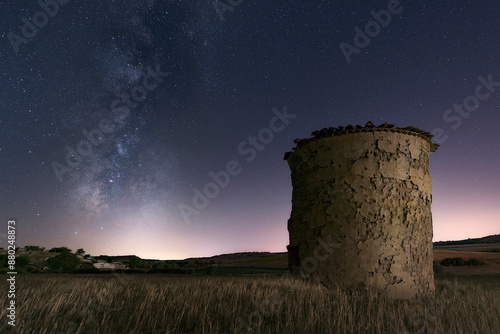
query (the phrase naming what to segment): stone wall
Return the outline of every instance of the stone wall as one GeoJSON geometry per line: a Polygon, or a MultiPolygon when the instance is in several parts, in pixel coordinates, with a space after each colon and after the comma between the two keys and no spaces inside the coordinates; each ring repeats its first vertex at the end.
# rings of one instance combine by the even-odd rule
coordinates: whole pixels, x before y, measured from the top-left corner
{"type": "Polygon", "coordinates": [[[434,292],[431,201],[432,197],[431,180],[429,170],[429,156],[438,146],[431,141],[432,135],[413,127],[399,128],[387,123],[376,128],[370,121],[365,127],[357,126],[324,129],[313,133],[314,137],[295,141],[298,146],[284,156],[291,169],[293,191],[292,198],[292,210],[288,225],[290,240],[289,264],[292,269],[300,268],[301,273],[331,288],[338,285],[349,288],[365,288],[383,292],[394,298],[411,298],[432,296],[434,292]],[[339,245],[333,251],[319,255],[317,251],[320,238],[339,245]],[[317,258],[315,265],[306,264],[304,259],[317,258]]]}

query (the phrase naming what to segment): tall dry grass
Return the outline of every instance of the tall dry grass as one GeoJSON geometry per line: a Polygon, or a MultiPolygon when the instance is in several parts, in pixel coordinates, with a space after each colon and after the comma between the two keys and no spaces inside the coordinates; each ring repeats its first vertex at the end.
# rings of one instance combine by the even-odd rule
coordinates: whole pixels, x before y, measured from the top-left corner
{"type": "MultiPolygon", "coordinates": [[[[17,276],[16,315],[16,333],[263,333],[486,333],[500,333],[500,283],[494,280],[484,284],[473,280],[456,282],[444,280],[437,281],[436,299],[416,302],[391,300],[360,292],[330,291],[320,286],[278,277],[215,277],[127,276],[118,274],[89,276],[21,275],[17,276]]],[[[6,323],[6,289],[0,292],[2,303],[0,314],[0,332],[5,333],[12,329],[6,323]]]]}

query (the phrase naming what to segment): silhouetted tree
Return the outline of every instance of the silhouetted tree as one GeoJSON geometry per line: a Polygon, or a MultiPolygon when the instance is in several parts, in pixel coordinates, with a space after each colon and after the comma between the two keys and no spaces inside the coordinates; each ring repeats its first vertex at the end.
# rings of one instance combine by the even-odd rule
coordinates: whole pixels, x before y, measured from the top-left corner
{"type": "Polygon", "coordinates": [[[2,268],[7,267],[8,261],[8,254],[3,254],[1,255],[0,256],[0,268],[2,268]]]}
{"type": "Polygon", "coordinates": [[[49,252],[62,253],[66,252],[70,252],[71,254],[72,250],[66,247],[55,247],[57,248],[53,248],[49,250],[49,252]]]}
{"type": "Polygon", "coordinates": [[[141,267],[142,262],[140,258],[136,256],[132,256],[131,258],[130,256],[128,263],[129,261],[129,268],[141,268],[142,266],[141,267]]]}
{"type": "Polygon", "coordinates": [[[80,262],[79,258],[74,254],[70,252],[65,251],[60,254],[54,257],[48,259],[46,262],[47,267],[52,271],[71,271],[75,269],[80,262]]]}
{"type": "Polygon", "coordinates": [[[42,247],[29,245],[24,247],[26,251],[42,251],[46,248],[44,247],[42,247]]]}
{"type": "Polygon", "coordinates": [[[22,267],[30,263],[30,258],[29,257],[25,255],[21,255],[15,259],[15,266],[18,267],[22,267]]]}

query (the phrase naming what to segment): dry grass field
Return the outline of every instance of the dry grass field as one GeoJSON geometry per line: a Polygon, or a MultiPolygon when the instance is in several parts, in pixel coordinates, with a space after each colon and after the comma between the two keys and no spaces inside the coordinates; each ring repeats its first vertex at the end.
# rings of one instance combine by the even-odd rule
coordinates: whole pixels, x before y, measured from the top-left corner
{"type": "MultiPolygon", "coordinates": [[[[92,334],[107,333],[316,333],[500,333],[500,284],[497,276],[480,277],[438,278],[436,299],[424,301],[395,301],[360,292],[330,291],[318,285],[293,280],[287,276],[255,276],[251,277],[227,276],[185,276],[108,274],[104,275],[17,275],[17,312],[16,333],[88,333],[92,334]]],[[[6,307],[0,309],[0,333],[10,332],[5,323],[6,307]]],[[[0,291],[0,300],[6,301],[6,291],[0,291]]]]}

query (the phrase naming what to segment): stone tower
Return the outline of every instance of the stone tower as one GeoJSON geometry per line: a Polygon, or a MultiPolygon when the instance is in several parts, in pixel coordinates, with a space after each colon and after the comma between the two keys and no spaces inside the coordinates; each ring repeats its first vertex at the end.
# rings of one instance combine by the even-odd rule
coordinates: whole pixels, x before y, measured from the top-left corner
{"type": "Polygon", "coordinates": [[[386,122],[378,127],[369,122],[364,126],[352,126],[323,129],[312,133],[312,138],[295,140],[296,147],[284,156],[290,166],[293,190],[291,215],[288,224],[290,242],[288,247],[289,267],[291,272],[305,276],[331,288],[338,285],[348,288],[361,288],[379,291],[393,298],[412,298],[432,296],[434,292],[431,202],[432,198],[431,179],[429,171],[429,155],[439,147],[431,141],[432,135],[414,127],[399,128],[386,122]]]}

